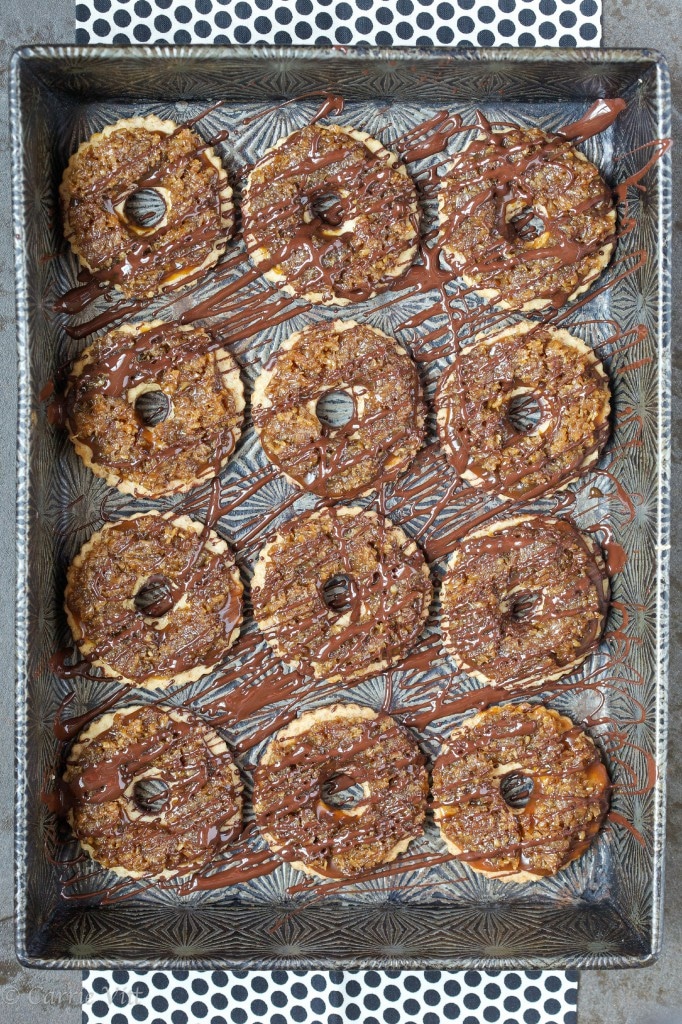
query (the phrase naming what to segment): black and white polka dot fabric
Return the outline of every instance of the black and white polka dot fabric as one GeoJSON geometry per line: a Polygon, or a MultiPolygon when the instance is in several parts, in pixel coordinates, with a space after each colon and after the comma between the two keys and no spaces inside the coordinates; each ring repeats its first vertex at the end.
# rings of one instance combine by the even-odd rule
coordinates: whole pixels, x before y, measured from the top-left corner
{"type": "MultiPolygon", "coordinates": [[[[366,1024],[487,1024],[577,1024],[578,972],[476,972],[276,971],[142,972],[121,970],[110,972],[84,971],[82,1024],[292,1024],[345,1024],[356,1020],[366,1024]]],[[[329,0],[78,0],[76,7],[76,42],[118,44],[248,43],[341,45],[598,46],[601,38],[601,0],[355,0],[351,3],[329,0]]]]}
{"type": "Polygon", "coordinates": [[[451,1020],[463,1024],[576,1024],[577,972],[465,972],[455,975],[445,972],[354,971],[306,972],[302,971],[228,972],[217,970],[212,972],[138,972],[132,971],[84,972],[83,1024],[129,1024],[136,1021],[152,1024],[344,1024],[352,1020],[368,1024],[446,1024],[451,1020]]]}
{"type": "Polygon", "coordinates": [[[599,46],[601,35],[601,0],[396,0],[231,0],[76,0],[76,43],[136,44],[243,43],[398,46],[402,45],[427,46],[599,46]]]}

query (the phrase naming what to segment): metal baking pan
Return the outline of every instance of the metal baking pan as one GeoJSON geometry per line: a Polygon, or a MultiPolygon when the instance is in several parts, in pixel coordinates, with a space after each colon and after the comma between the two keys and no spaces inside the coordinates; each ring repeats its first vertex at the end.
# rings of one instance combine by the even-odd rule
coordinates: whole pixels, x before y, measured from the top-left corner
{"type": "MultiPolygon", "coordinates": [[[[95,130],[135,111],[186,120],[220,99],[226,102],[206,116],[199,131],[231,130],[221,152],[233,172],[313,114],[320,98],[279,105],[282,100],[320,91],[342,94],[347,104],[338,118],[390,141],[445,107],[470,121],[478,107],[490,118],[557,128],[581,116],[597,97],[624,97],[629,105],[611,128],[587,142],[584,149],[614,185],[643,167],[654,151],[649,143],[669,136],[669,84],[663,59],[646,50],[362,50],[198,47],[30,47],[15,53],[10,76],[19,361],[17,641],[17,950],[22,964],[56,968],[104,967],[473,968],[625,967],[651,963],[660,948],[664,827],[667,637],[670,297],[669,257],[670,163],[665,152],[628,196],[632,227],[619,241],[616,258],[586,303],[575,303],[564,323],[599,347],[610,374],[615,398],[614,432],[598,468],[573,488],[573,520],[628,557],[613,581],[613,605],[604,642],[579,671],[544,696],[552,706],[587,724],[605,756],[615,785],[611,817],[588,853],[552,879],[524,886],[484,878],[457,861],[309,895],[296,889],[302,877],[288,865],[234,887],[183,895],[172,888],[123,891],[108,902],[101,899],[102,878],[72,868],[40,790],[60,759],[52,724],[62,701],[73,692],[69,713],[79,715],[107,699],[116,683],[78,678],[65,681],[50,671],[49,657],[70,640],[61,605],[66,567],[83,542],[103,521],[149,507],[108,488],[81,465],[64,435],[50,426],[38,394],[57,368],[84,346],[66,333],[67,316],[53,312],[56,299],[76,282],[76,265],[62,237],[56,190],[70,153],[95,130]]],[[[315,502],[277,477],[245,499],[217,528],[235,547],[247,582],[259,543],[245,542],[315,502]]],[[[249,391],[260,362],[293,330],[334,310],[298,310],[289,322],[234,342],[249,391]]],[[[433,668],[393,672],[394,704],[410,702],[410,681],[460,694],[477,686],[445,659],[433,668]]],[[[248,420],[244,438],[222,481],[236,494],[266,463],[248,420]]],[[[384,307],[381,296],[352,311],[389,332],[423,301],[411,295],[384,307]]],[[[386,696],[385,676],[335,694],[379,707],[386,696]]],[[[225,732],[229,741],[241,744],[274,713],[267,708],[225,732]]],[[[415,535],[427,518],[429,499],[411,509],[404,528],[415,535]]],[[[421,739],[432,754],[451,721],[425,728],[421,739]]],[[[440,363],[423,369],[427,394],[431,394],[440,363]]],[[[433,827],[419,848],[443,850],[433,827]]],[[[302,702],[307,708],[334,698],[312,692],[302,702]]],[[[542,498],[527,508],[557,511],[556,501],[542,498]]],[[[206,686],[204,681],[181,696],[190,701],[206,686]]],[[[238,655],[227,663],[233,678],[239,671],[238,655]]],[[[257,747],[241,756],[242,764],[258,755],[257,747]]],[[[209,274],[202,295],[215,287],[209,274]]],[[[248,613],[244,631],[255,631],[248,613]]]]}

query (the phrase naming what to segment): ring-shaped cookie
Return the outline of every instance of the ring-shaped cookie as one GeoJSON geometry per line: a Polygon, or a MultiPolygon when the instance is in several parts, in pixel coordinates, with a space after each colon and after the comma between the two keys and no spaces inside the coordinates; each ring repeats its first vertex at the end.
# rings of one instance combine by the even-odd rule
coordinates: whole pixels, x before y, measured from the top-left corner
{"type": "Polygon", "coordinates": [[[448,460],[468,482],[511,498],[528,497],[550,490],[561,490],[595,464],[609,435],[610,392],[607,374],[590,347],[567,331],[523,321],[495,335],[482,337],[460,352],[455,363],[442,375],[435,397],[438,432],[448,460]]]}
{"type": "Polygon", "coordinates": [[[434,815],[448,849],[475,871],[507,881],[524,882],[554,874],[585,853],[600,827],[609,808],[610,780],[596,745],[586,733],[566,717],[541,705],[522,704],[491,707],[465,720],[451,734],[433,768],[434,815]]]}
{"type": "Polygon", "coordinates": [[[255,618],[271,646],[284,661],[317,678],[348,683],[380,673],[404,658],[417,640],[427,618],[433,589],[428,568],[420,548],[389,520],[373,512],[345,506],[305,513],[291,520],[259,553],[252,582],[252,598],[255,618]]]}
{"type": "Polygon", "coordinates": [[[367,133],[335,124],[324,126],[313,123],[278,141],[252,168],[245,188],[242,209],[245,241],[253,262],[262,269],[264,276],[288,293],[313,303],[340,306],[363,301],[388,288],[407,271],[416,254],[419,234],[419,207],[415,186],[397,157],[367,133]]]}
{"type": "Polygon", "coordinates": [[[423,754],[407,730],[388,715],[354,704],[335,704],[307,712],[280,731],[268,746],[255,771],[253,800],[256,819],[270,847],[300,870],[325,877],[350,877],[394,860],[423,831],[428,783],[423,754]]]}
{"type": "Polygon", "coordinates": [[[131,325],[125,324],[93,342],[77,359],[70,374],[64,398],[65,423],[76,452],[93,472],[126,494],[154,498],[186,491],[218,475],[231,456],[240,437],[245,403],[239,368],[228,351],[218,347],[204,328],[155,321],[131,325]]]}
{"type": "Polygon", "coordinates": [[[94,134],[72,155],[63,176],[60,191],[65,236],[83,268],[130,297],[150,297],[189,278],[196,278],[216,263],[225,250],[236,223],[231,189],[219,156],[192,128],[151,115],[122,119],[94,134]]]}
{"type": "Polygon", "coordinates": [[[241,829],[242,785],[236,765],[224,740],[199,717],[183,709],[164,709],[155,705],[134,705],[103,714],[81,731],[69,752],[62,782],[69,803],[68,820],[83,849],[100,864],[120,876],[168,878],[193,872],[212,859],[218,849],[230,842],[241,829]]]}
{"type": "Polygon", "coordinates": [[[242,617],[242,583],[229,546],[215,532],[185,516],[144,512],[106,525],[85,543],[68,568],[65,601],[66,618],[82,655],[107,675],[131,684],[151,688],[189,682],[209,673],[224,657],[238,636],[242,617]]]}
{"type": "Polygon", "coordinates": [[[608,264],[615,242],[616,214],[612,196],[598,169],[566,139],[537,128],[510,126],[494,128],[480,119],[480,134],[455,156],[441,183],[439,194],[440,241],[446,258],[457,269],[468,286],[500,307],[527,311],[561,306],[584,292],[608,264]]]}
{"type": "Polygon", "coordinates": [[[403,348],[377,328],[351,320],[314,323],[286,340],[256,380],[252,402],[253,421],[266,454],[295,484],[324,497],[347,500],[377,488],[378,483],[393,479],[408,466],[423,443],[425,410],[417,368],[403,348]]]}
{"type": "Polygon", "coordinates": [[[528,516],[499,521],[463,537],[450,557],[441,589],[443,641],[462,670],[478,680],[503,687],[542,684],[570,673],[594,650],[602,634],[608,610],[609,582],[598,544],[589,534],[582,533],[565,520],[544,516],[528,516]]]}

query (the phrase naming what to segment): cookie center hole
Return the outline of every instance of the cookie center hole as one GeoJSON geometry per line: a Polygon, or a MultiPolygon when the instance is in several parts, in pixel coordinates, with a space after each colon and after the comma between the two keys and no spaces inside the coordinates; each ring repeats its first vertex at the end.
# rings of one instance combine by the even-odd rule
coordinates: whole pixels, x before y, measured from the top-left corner
{"type": "Polygon", "coordinates": [[[510,616],[513,621],[521,621],[529,617],[539,600],[539,595],[532,593],[525,593],[515,596],[510,609],[510,616]]]}
{"type": "Polygon", "coordinates": [[[155,390],[146,392],[138,396],[134,404],[135,411],[143,424],[148,427],[155,427],[167,419],[171,410],[171,400],[164,392],[155,390]]]}
{"type": "Polygon", "coordinates": [[[342,810],[348,810],[354,808],[364,797],[364,791],[362,785],[349,776],[339,773],[326,780],[322,787],[322,798],[327,805],[342,810]]]}
{"type": "Polygon", "coordinates": [[[516,434],[529,434],[536,430],[540,422],[542,414],[540,404],[532,394],[526,393],[513,396],[507,407],[506,419],[516,434]]]}
{"type": "Polygon", "coordinates": [[[353,591],[352,579],[347,574],[336,574],[326,581],[322,589],[322,595],[325,605],[331,610],[339,614],[349,611],[352,605],[353,591]]]}
{"type": "Polygon", "coordinates": [[[124,216],[129,223],[142,230],[147,230],[156,226],[162,221],[166,213],[166,203],[162,195],[154,189],[140,189],[128,196],[123,207],[124,216]]]}
{"type": "Polygon", "coordinates": [[[328,192],[311,198],[311,210],[314,216],[323,223],[335,227],[343,222],[345,214],[343,205],[339,196],[332,192],[328,192]]]}
{"type": "Polygon", "coordinates": [[[151,575],[134,596],[134,603],[136,610],[147,617],[160,618],[172,609],[174,602],[171,581],[162,574],[151,575]]]}
{"type": "Polygon", "coordinates": [[[526,206],[513,215],[509,221],[517,237],[523,242],[531,241],[539,236],[544,232],[545,228],[544,222],[535,212],[532,207],[526,206]]]}
{"type": "Polygon", "coordinates": [[[513,809],[522,809],[528,804],[533,788],[533,779],[519,771],[513,771],[502,777],[500,785],[500,792],[506,804],[513,809]]]}
{"type": "Polygon", "coordinates": [[[170,789],[164,781],[158,778],[145,778],[136,783],[133,790],[133,798],[136,805],[143,812],[152,814],[161,813],[168,804],[170,797],[170,789]]]}
{"type": "Polygon", "coordinates": [[[346,391],[331,391],[322,395],[317,402],[315,412],[318,419],[323,426],[329,429],[338,429],[349,423],[354,416],[355,406],[353,398],[346,391]]]}

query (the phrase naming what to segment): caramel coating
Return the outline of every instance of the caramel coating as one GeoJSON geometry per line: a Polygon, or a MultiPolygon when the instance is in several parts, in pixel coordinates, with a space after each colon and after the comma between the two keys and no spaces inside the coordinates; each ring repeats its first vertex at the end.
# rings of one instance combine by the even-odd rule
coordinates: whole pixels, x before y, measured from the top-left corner
{"type": "Polygon", "coordinates": [[[270,847],[301,870],[326,877],[351,877],[395,859],[423,831],[428,783],[423,756],[408,731],[388,715],[352,704],[337,704],[306,713],[283,730],[270,742],[254,775],[253,801],[256,819],[270,847]]]}
{"type": "Polygon", "coordinates": [[[487,528],[465,536],[451,556],[441,590],[443,640],[465,672],[482,681],[500,685],[543,682],[559,678],[576,668],[596,646],[603,629],[608,608],[609,584],[597,543],[564,520],[537,516],[500,521],[487,528]]]}
{"type": "Polygon", "coordinates": [[[376,674],[404,658],[417,639],[427,617],[432,594],[432,586],[427,565],[419,548],[399,528],[375,513],[344,507],[325,509],[293,518],[260,552],[252,583],[253,612],[269,643],[283,660],[318,678],[348,682],[376,674]],[[328,591],[335,581],[344,582],[338,600],[328,591]]]}
{"type": "Polygon", "coordinates": [[[243,198],[244,240],[256,265],[261,266],[266,277],[290,293],[315,303],[339,305],[362,301],[386,289],[408,269],[417,251],[419,211],[415,186],[395,155],[365,133],[336,125],[323,126],[315,124],[304,127],[278,142],[251,170],[243,198]]]}
{"type": "Polygon", "coordinates": [[[71,804],[68,817],[74,833],[85,850],[100,864],[120,875],[160,878],[186,874],[204,865],[239,832],[241,821],[241,781],[229,750],[218,734],[189,712],[149,705],[129,707],[100,717],[80,734],[69,754],[63,779],[71,804]],[[139,801],[139,784],[153,779],[163,787],[159,806],[139,801]]]}
{"type": "Polygon", "coordinates": [[[130,297],[151,296],[215,264],[224,251],[234,228],[232,191],[218,155],[193,130],[153,116],[122,119],[83,143],[69,161],[60,188],[65,235],[81,264],[130,297]],[[125,203],[135,191],[154,190],[166,206],[161,221],[147,228],[130,217],[125,203]]]}
{"type": "Polygon", "coordinates": [[[241,434],[244,404],[243,390],[237,365],[227,351],[216,346],[206,329],[157,322],[123,326],[107,333],[86,349],[75,363],[66,392],[66,417],[71,441],[87,466],[110,485],[139,497],[156,497],[186,491],[217,475],[228,461],[241,434]],[[142,397],[157,392],[168,402],[168,414],[161,422],[148,424],[135,408],[142,397]]]}
{"type": "Polygon", "coordinates": [[[314,324],[291,336],[280,348],[273,363],[267,366],[256,382],[252,405],[254,423],[267,456],[300,486],[324,497],[338,499],[355,497],[398,475],[412,460],[423,442],[425,411],[418,374],[408,354],[384,333],[363,323],[338,321],[314,324]],[[317,402],[327,394],[343,392],[352,399],[353,409],[349,422],[334,428],[321,421],[316,413],[317,402]]]}
{"type": "Polygon", "coordinates": [[[609,807],[610,781],[595,744],[585,732],[565,717],[541,705],[523,704],[491,707],[467,720],[452,733],[434,766],[432,788],[435,806],[435,817],[448,848],[477,872],[500,877],[505,881],[528,881],[554,874],[584,853],[600,828],[609,807]]]}
{"type": "Polygon", "coordinates": [[[486,129],[454,159],[441,184],[439,206],[443,250],[453,265],[459,268],[466,283],[504,308],[528,310],[562,305],[584,291],[608,263],[613,248],[616,216],[611,195],[597,168],[568,141],[535,128],[486,129]]]}
{"type": "Polygon", "coordinates": [[[68,621],[81,653],[107,675],[150,688],[194,680],[212,670],[223,658],[240,632],[243,587],[229,546],[213,532],[187,518],[148,512],[106,525],[85,544],[68,569],[65,606],[68,621]]]}
{"type": "Polygon", "coordinates": [[[500,333],[479,339],[475,344],[461,350],[459,358],[441,378],[435,398],[439,436],[447,456],[463,478],[475,485],[486,485],[501,494],[514,498],[565,487],[596,462],[609,434],[610,391],[606,372],[589,347],[566,331],[524,321],[500,333]],[[522,430],[509,417],[517,401],[535,403],[539,421],[522,430]]]}

